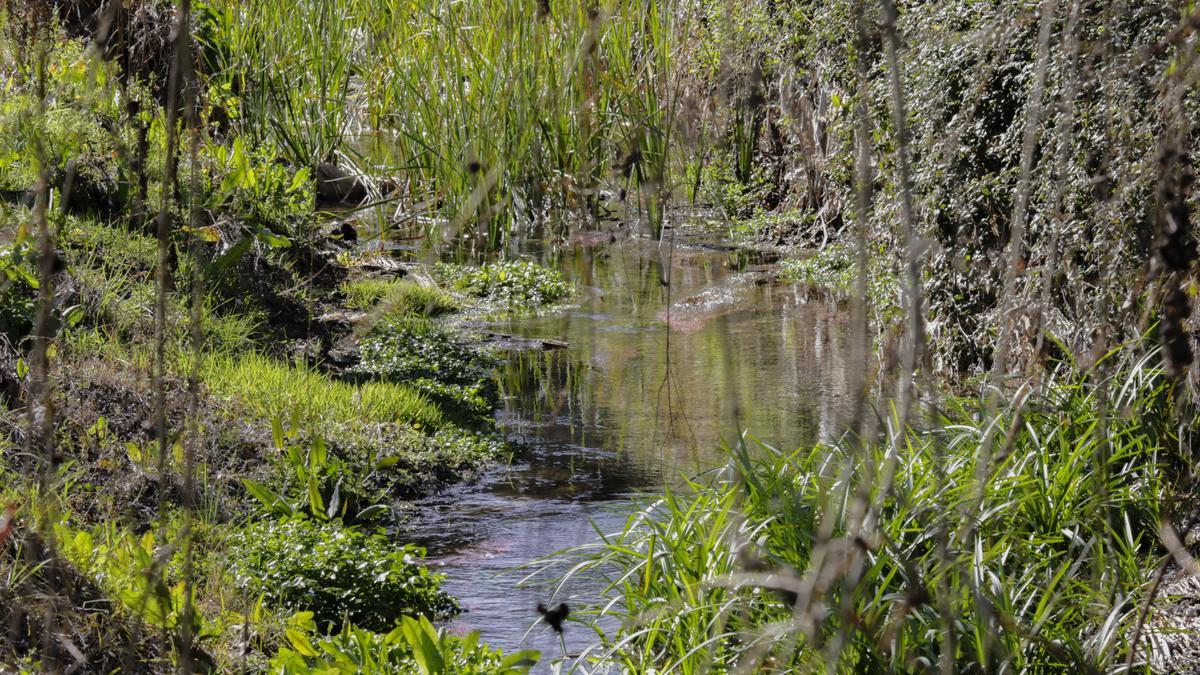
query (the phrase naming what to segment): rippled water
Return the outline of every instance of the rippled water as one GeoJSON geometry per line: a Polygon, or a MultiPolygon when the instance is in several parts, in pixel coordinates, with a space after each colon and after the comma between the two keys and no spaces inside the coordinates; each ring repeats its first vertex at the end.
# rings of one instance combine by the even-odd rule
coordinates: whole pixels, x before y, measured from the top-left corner
{"type": "MultiPolygon", "coordinates": [[[[536,602],[584,604],[603,590],[598,581],[578,579],[558,590],[551,579],[526,579],[521,566],[555,551],[596,541],[596,531],[618,531],[632,508],[631,495],[655,490],[723,463],[722,445],[744,428],[766,443],[789,448],[831,438],[846,396],[847,327],[843,313],[834,305],[810,300],[797,288],[772,285],[754,258],[718,245],[695,243],[670,245],[634,238],[612,243],[603,240],[541,251],[539,257],[561,270],[580,291],[569,308],[537,317],[516,318],[482,327],[499,333],[567,341],[569,348],[513,350],[502,374],[503,407],[497,418],[508,435],[527,444],[530,450],[510,465],[497,468],[471,484],[456,487],[418,504],[409,537],[429,548],[430,562],[447,575],[445,588],[460,599],[465,612],[450,623],[451,630],[478,630],[485,642],[508,649],[533,648],[543,651],[543,667],[561,652],[558,637],[537,621],[536,602]]],[[[569,652],[575,654],[596,638],[584,625],[568,624],[566,641],[569,652]]]]}

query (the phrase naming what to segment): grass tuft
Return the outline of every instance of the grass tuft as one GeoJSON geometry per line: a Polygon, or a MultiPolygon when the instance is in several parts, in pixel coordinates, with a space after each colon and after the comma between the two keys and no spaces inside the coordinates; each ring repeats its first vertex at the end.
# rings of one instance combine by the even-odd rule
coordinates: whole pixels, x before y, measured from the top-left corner
{"type": "Polygon", "coordinates": [[[205,362],[203,379],[210,389],[219,396],[236,400],[252,414],[264,420],[280,417],[293,420],[294,426],[324,429],[338,422],[363,425],[376,424],[402,424],[428,429],[439,429],[446,423],[442,412],[421,393],[405,385],[391,382],[371,382],[358,385],[336,381],[307,367],[281,363],[262,355],[251,353],[236,357],[218,356],[205,362]]]}

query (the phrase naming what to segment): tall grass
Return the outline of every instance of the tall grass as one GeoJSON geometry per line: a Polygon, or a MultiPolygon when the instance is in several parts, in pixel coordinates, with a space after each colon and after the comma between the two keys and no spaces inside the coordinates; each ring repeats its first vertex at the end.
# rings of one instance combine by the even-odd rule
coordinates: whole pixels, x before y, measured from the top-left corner
{"type": "Polygon", "coordinates": [[[911,672],[935,668],[949,643],[954,672],[1025,672],[1042,668],[1072,668],[1099,673],[1124,664],[1149,575],[1164,554],[1155,534],[1164,515],[1164,466],[1176,460],[1179,440],[1166,412],[1177,403],[1173,387],[1147,356],[1121,364],[1110,381],[1099,384],[1078,373],[1062,373],[1037,397],[981,420],[982,401],[957,403],[935,430],[903,433],[892,490],[879,476],[893,449],[886,443],[808,448],[786,453],[748,441],[735,448],[730,463],[713,476],[646,504],[619,533],[571,553],[569,575],[605,574],[610,580],[606,612],[623,616],[623,626],[587,655],[595,661],[635,672],[838,672],[911,672]],[[1004,450],[981,473],[974,460],[991,427],[998,428],[1004,450]],[[955,641],[942,640],[953,629],[955,641]]]}
{"type": "Polygon", "coordinates": [[[537,0],[494,3],[429,0],[344,0],[294,3],[277,0],[245,2],[214,2],[211,40],[218,80],[240,103],[241,128],[286,150],[290,159],[304,163],[328,159],[338,150],[375,173],[388,174],[405,186],[409,201],[441,205],[441,215],[461,225],[477,225],[496,241],[513,226],[544,219],[551,206],[594,211],[601,187],[630,190],[655,226],[661,222],[660,193],[666,186],[673,98],[668,85],[676,23],[683,21],[667,2],[614,0],[555,4],[551,13],[543,13],[537,0]],[[348,136],[374,137],[357,144],[343,142],[348,136]]]}

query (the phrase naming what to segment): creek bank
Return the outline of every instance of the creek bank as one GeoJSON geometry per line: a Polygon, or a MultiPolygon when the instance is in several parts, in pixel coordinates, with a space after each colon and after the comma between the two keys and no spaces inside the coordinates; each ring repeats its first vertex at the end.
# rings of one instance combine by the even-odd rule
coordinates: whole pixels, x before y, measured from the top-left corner
{"type": "MultiPolygon", "coordinates": [[[[313,538],[329,548],[333,569],[347,562],[337,550],[352,525],[361,525],[372,546],[392,546],[373,529],[401,517],[397,506],[466,480],[516,452],[513,445],[495,436],[491,413],[496,402],[491,360],[454,317],[484,299],[437,286],[424,272],[348,239],[325,237],[280,248],[256,240],[208,277],[209,295],[200,311],[206,352],[193,388],[187,298],[168,296],[165,344],[168,372],[163,382],[168,452],[158,452],[155,391],[150,380],[155,330],[153,316],[156,243],[141,233],[85,216],[63,217],[58,334],[53,396],[60,472],[70,478],[60,535],[72,543],[62,560],[83,578],[101,578],[96,593],[108,599],[118,617],[98,635],[121,634],[121,615],[138,625],[126,587],[140,577],[121,568],[157,539],[161,526],[175,532],[187,489],[183,477],[185,446],[196,462],[196,502],[204,506],[196,536],[205,543],[199,565],[208,587],[235,598],[246,583],[304,552],[287,553],[286,536],[274,537],[253,559],[262,562],[231,577],[219,560],[239,544],[229,538],[247,526],[304,519],[320,524],[313,538]]],[[[0,495],[6,498],[37,470],[32,456],[22,453],[27,379],[14,377],[0,425],[6,431],[0,470],[0,495]]],[[[0,353],[16,374],[31,321],[28,285],[9,284],[0,309],[24,320],[4,323],[18,348],[0,353]]],[[[303,602],[287,599],[272,605],[250,632],[254,659],[265,661],[278,647],[285,611],[304,610],[303,602]]],[[[418,569],[433,593],[443,580],[422,564],[423,551],[414,547],[401,562],[378,559],[379,566],[407,579],[418,569]]],[[[232,250],[243,223],[222,222],[211,258],[232,250]]],[[[228,617],[201,603],[202,630],[231,635],[228,617]]],[[[16,248],[7,260],[19,277],[36,263],[16,248]]],[[[418,615],[430,606],[451,611],[442,599],[423,605],[398,605],[395,611],[418,615]]],[[[41,610],[17,602],[4,611],[19,622],[41,610]]],[[[34,645],[0,650],[0,660],[17,663],[34,645]]],[[[216,659],[227,663],[236,648],[222,638],[215,643],[216,659]]],[[[36,514],[22,506],[14,527],[24,534],[36,514]]],[[[160,581],[174,589],[180,567],[163,567],[160,581]]],[[[16,538],[10,538],[0,561],[17,563],[16,538]]],[[[81,644],[86,657],[109,659],[91,644],[81,644]]],[[[176,275],[192,268],[186,253],[180,253],[176,275]]],[[[371,594],[370,583],[355,590],[371,594]]]]}

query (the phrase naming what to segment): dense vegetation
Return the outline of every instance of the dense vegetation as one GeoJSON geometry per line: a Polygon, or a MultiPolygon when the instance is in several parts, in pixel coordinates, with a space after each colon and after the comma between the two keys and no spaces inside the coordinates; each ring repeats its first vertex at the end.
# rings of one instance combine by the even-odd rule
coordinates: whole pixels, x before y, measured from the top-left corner
{"type": "Polygon", "coordinates": [[[283,672],[527,672],[539,655],[504,651],[435,627],[458,608],[416,546],[394,539],[398,506],[521,451],[494,432],[497,357],[468,328],[472,318],[552,310],[578,292],[556,271],[515,255],[522,236],[565,240],[579,231],[673,242],[686,210],[742,245],[784,254],[767,283],[804,285],[843,302],[855,341],[847,429],[831,446],[768,449],[743,436],[722,469],[645,503],[621,532],[544,564],[609,579],[608,603],[574,612],[624,619],[573,667],[668,672],[1173,670],[1200,654],[1162,580],[1195,571],[1195,410],[1193,189],[1199,13],[1192,3],[939,0],[927,3],[542,0],[503,2],[420,0],[5,0],[0,8],[0,538],[0,670],[268,670],[283,672]],[[388,246],[422,237],[453,244],[438,264],[399,263],[388,246]]]}

